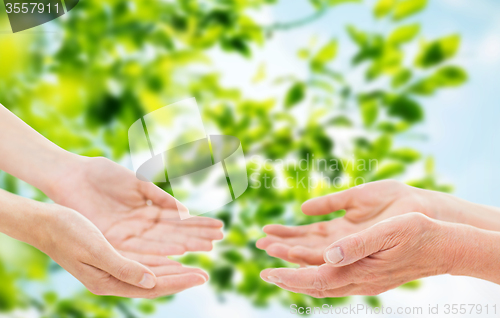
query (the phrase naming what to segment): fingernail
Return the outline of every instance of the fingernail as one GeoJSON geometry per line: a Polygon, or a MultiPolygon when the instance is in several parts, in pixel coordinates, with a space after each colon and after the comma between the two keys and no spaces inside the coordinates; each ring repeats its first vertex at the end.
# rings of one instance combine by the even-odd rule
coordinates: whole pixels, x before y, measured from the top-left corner
{"type": "Polygon", "coordinates": [[[268,280],[274,283],[280,283],[282,282],[280,278],[276,276],[268,276],[268,278],[267,276],[268,280]]]}
{"type": "Polygon", "coordinates": [[[142,280],[139,284],[141,286],[145,288],[149,289],[153,288],[156,284],[154,276],[151,276],[153,275],[145,273],[142,280]]]}
{"type": "Polygon", "coordinates": [[[336,264],[340,262],[344,259],[344,256],[342,251],[340,247],[336,247],[327,251],[326,255],[327,261],[333,264],[336,264]]]}
{"type": "Polygon", "coordinates": [[[204,276],[200,274],[194,274],[202,278],[203,279],[203,283],[199,284],[201,285],[205,284],[207,282],[207,278],[204,276]]]}

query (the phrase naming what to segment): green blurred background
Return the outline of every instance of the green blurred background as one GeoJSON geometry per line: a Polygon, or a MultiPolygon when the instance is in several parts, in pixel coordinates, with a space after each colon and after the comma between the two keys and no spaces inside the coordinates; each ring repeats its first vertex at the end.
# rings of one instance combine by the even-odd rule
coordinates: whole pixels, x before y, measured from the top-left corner
{"type": "MultiPolygon", "coordinates": [[[[347,180],[339,188],[315,187],[309,191],[299,187],[270,189],[251,187],[237,201],[208,215],[224,220],[226,238],[209,254],[192,253],[179,258],[184,264],[205,268],[211,275],[209,288],[178,300],[173,297],[150,301],[94,296],[45,255],[30,247],[4,236],[0,236],[0,312],[19,317],[97,317],[190,316],[185,312],[210,317],[231,316],[251,306],[248,317],[286,315],[291,303],[306,306],[349,303],[350,299],[317,299],[287,292],[260,280],[259,273],[263,268],[292,265],[270,257],[255,247],[255,241],[262,236],[261,227],[269,223],[306,224],[341,216],[342,212],[323,217],[306,217],[300,211],[301,203],[310,198],[353,186],[352,179],[361,176],[365,182],[396,177],[417,187],[451,192],[451,185],[437,180],[431,151],[422,145],[431,137],[423,125],[429,107],[440,91],[455,91],[470,80],[463,59],[460,32],[440,20],[449,1],[403,0],[281,0],[157,1],[83,0],[68,14],[45,25],[11,35],[5,11],[0,12],[0,89],[0,102],[45,136],[65,149],[85,156],[105,156],[130,168],[127,133],[129,126],[141,116],[170,103],[196,96],[208,132],[236,136],[241,140],[247,159],[249,175],[256,171],[255,161],[283,159],[299,160],[313,155],[317,158],[342,160],[377,159],[378,169],[370,171],[351,169],[323,172],[332,178],[341,177],[347,180]],[[195,303],[201,309],[182,311],[195,303]]],[[[39,200],[48,200],[41,192],[6,174],[0,173],[0,188],[39,200]]],[[[284,172],[271,163],[260,167],[269,174],[308,177],[308,172],[289,169],[284,172]]],[[[396,293],[418,293],[419,281],[402,286],[396,293]]],[[[356,300],[376,307],[382,303],[379,297],[366,297],[356,300]]],[[[494,1],[477,1],[497,8],[494,1]]]]}

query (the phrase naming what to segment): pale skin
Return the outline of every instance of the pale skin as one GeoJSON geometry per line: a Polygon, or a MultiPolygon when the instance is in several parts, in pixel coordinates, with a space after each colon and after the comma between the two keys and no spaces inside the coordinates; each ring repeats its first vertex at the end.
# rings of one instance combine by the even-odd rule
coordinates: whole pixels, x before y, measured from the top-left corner
{"type": "MultiPolygon", "coordinates": [[[[213,247],[213,241],[222,239],[222,222],[211,218],[195,217],[181,221],[177,207],[179,203],[170,195],[153,184],[139,180],[132,172],[105,158],[87,158],[70,153],[53,144],[0,105],[0,134],[2,138],[0,145],[0,169],[25,181],[40,189],[57,204],[49,205],[34,205],[36,210],[51,216],[45,224],[60,224],[60,230],[53,232],[44,229],[45,235],[52,234],[54,241],[63,240],[71,245],[65,250],[52,252],[50,248],[42,249],[57,262],[78,278],[92,291],[97,293],[131,297],[147,297],[168,295],[205,282],[208,278],[207,274],[197,269],[188,269],[170,260],[165,256],[182,254],[188,251],[210,251],[213,247]],[[147,273],[152,275],[154,285],[146,287],[123,280],[121,276],[101,269],[107,268],[105,263],[91,265],[102,270],[93,274],[110,281],[114,288],[96,289],[97,283],[87,283],[86,275],[77,275],[81,271],[72,269],[75,256],[87,254],[86,234],[80,231],[82,237],[73,236],[71,241],[67,238],[69,223],[95,234],[96,245],[108,246],[92,250],[99,261],[111,259],[110,253],[122,255],[114,261],[130,262],[134,260],[152,268],[147,273]],[[162,276],[189,274],[191,279],[177,279],[172,285],[162,276]],[[147,293],[131,288],[150,288],[162,282],[166,283],[147,293]]],[[[133,277],[143,277],[145,267],[124,267],[133,277]]],[[[30,243],[23,236],[31,236],[31,232],[17,233],[15,238],[30,243]]],[[[18,198],[2,195],[0,202],[7,204],[18,198]]],[[[7,230],[9,224],[2,222],[2,227],[7,230]]],[[[2,213],[17,213],[13,210],[2,213]]]]}
{"type": "Polygon", "coordinates": [[[268,225],[264,229],[268,236],[258,241],[256,246],[266,250],[269,255],[302,265],[317,265],[311,267],[296,269],[266,269],[260,274],[263,279],[290,291],[307,294],[316,297],[339,297],[351,295],[375,295],[410,281],[424,277],[443,274],[462,275],[480,278],[500,284],[500,274],[497,269],[500,262],[500,211],[495,208],[474,204],[445,194],[413,188],[398,182],[389,180],[371,183],[364,186],[307,201],[302,208],[304,213],[311,215],[321,215],[342,209],[346,210],[346,216],[331,221],[296,227],[288,227],[280,225],[268,225]]]}
{"type": "Polygon", "coordinates": [[[68,208],[55,204],[42,203],[17,196],[0,189],[0,231],[14,238],[25,242],[41,250],[83,283],[93,293],[99,295],[111,295],[127,297],[154,298],[165,295],[169,295],[205,283],[209,276],[200,269],[184,267],[179,263],[165,257],[161,258],[150,258],[146,260],[147,266],[123,256],[114,249],[95,225],[79,213],[68,208]]]}

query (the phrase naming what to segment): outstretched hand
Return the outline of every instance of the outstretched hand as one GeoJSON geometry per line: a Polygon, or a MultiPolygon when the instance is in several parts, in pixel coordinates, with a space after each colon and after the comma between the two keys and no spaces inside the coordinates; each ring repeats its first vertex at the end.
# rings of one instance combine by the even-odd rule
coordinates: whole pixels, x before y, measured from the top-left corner
{"type": "Polygon", "coordinates": [[[195,217],[181,221],[177,209],[178,202],[170,195],[152,183],[141,181],[129,170],[105,158],[89,158],[79,157],[68,165],[63,174],[55,181],[48,194],[55,202],[78,211],[95,224],[113,246],[121,252],[143,258],[153,255],[180,255],[188,251],[211,251],[213,241],[222,239],[223,235],[221,230],[223,223],[215,219],[204,217],[195,217]]]}
{"type": "Polygon", "coordinates": [[[350,235],[334,243],[324,251],[324,258],[327,263],[320,266],[295,269],[288,268],[266,269],[261,274],[262,279],[292,292],[301,293],[320,298],[327,297],[342,297],[352,295],[376,295],[416,279],[429,276],[449,273],[455,264],[457,249],[453,244],[454,233],[460,232],[453,227],[464,227],[433,220],[420,213],[410,213],[394,217],[376,224],[358,233],[350,235]]]}
{"type": "Polygon", "coordinates": [[[128,254],[124,256],[120,255],[109,243],[95,225],[76,211],[54,204],[36,204],[42,206],[36,208],[39,212],[39,223],[40,239],[32,244],[45,253],[79,280],[93,293],[99,295],[109,295],[138,298],[153,298],[173,294],[204,283],[208,280],[208,275],[200,269],[183,267],[178,263],[165,257],[159,258],[128,254]],[[148,266],[138,263],[142,261],[148,266]]]}
{"type": "Polygon", "coordinates": [[[324,249],[332,243],[346,236],[363,230],[382,220],[410,212],[417,211],[432,216],[426,196],[414,188],[393,180],[386,180],[371,183],[307,201],[302,206],[303,212],[308,215],[322,215],[331,213],[338,210],[347,210],[344,217],[325,222],[321,222],[303,226],[289,227],[281,225],[268,225],[264,227],[264,231],[268,236],[257,241],[257,247],[265,250],[271,256],[277,257],[290,262],[305,265],[319,265],[324,264],[323,253],[324,249]]]}

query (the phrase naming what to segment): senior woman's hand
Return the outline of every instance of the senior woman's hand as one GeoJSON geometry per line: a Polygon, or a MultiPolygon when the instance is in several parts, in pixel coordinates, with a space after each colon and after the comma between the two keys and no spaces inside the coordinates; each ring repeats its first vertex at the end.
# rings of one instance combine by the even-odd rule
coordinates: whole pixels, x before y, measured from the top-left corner
{"type": "Polygon", "coordinates": [[[411,212],[420,212],[431,218],[449,222],[463,223],[490,230],[500,231],[500,213],[497,208],[480,205],[465,201],[447,194],[415,188],[394,180],[384,180],[366,184],[340,192],[309,200],[302,205],[303,212],[308,215],[323,215],[342,209],[346,210],[345,216],[331,221],[315,223],[308,225],[292,227],[280,225],[268,225],[264,227],[264,231],[268,236],[257,241],[257,247],[265,250],[271,256],[278,257],[287,261],[303,265],[324,265],[323,250],[333,242],[346,236],[363,230],[385,219],[411,212]]]}
{"type": "Polygon", "coordinates": [[[340,297],[352,295],[376,295],[416,279],[441,274],[465,275],[481,278],[500,283],[500,274],[497,269],[500,259],[500,234],[464,225],[443,222],[431,219],[420,213],[410,213],[391,218],[376,224],[365,230],[348,236],[334,243],[324,251],[325,264],[320,266],[295,269],[283,268],[263,270],[261,277],[266,281],[275,284],[287,290],[320,298],[327,297],[340,297]]]}
{"type": "Polygon", "coordinates": [[[382,220],[398,215],[415,211],[424,213],[430,217],[435,217],[432,207],[432,201],[424,191],[393,180],[385,180],[367,184],[307,201],[302,206],[303,212],[308,215],[325,215],[341,209],[347,210],[344,217],[325,222],[321,222],[303,226],[291,227],[280,225],[266,225],[263,230],[268,236],[257,241],[257,247],[265,250],[271,256],[282,258],[287,261],[303,265],[319,265],[324,264],[323,255],[323,250],[333,242],[351,234],[361,231],[382,220]]]}

